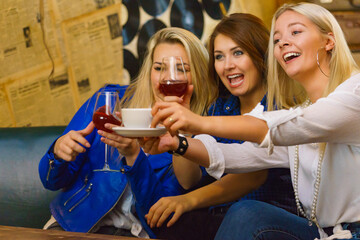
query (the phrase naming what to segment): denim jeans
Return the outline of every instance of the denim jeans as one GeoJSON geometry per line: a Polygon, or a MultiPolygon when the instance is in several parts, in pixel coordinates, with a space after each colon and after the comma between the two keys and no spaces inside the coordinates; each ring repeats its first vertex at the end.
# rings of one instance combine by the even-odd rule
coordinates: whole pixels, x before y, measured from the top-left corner
{"type": "Polygon", "coordinates": [[[276,239],[289,240],[309,240],[320,237],[316,225],[309,226],[307,219],[303,218],[272,205],[259,201],[249,200],[247,201],[241,201],[234,204],[228,211],[215,237],[216,240],[227,240],[232,239],[241,240],[239,239],[249,240],[253,239],[260,240],[270,239],[272,240],[276,239]]]}
{"type": "MultiPolygon", "coordinates": [[[[251,200],[246,201],[241,201],[232,205],[232,206],[228,211],[216,235],[215,240],[228,240],[232,239],[241,240],[279,240],[309,240],[319,238],[318,228],[314,224],[310,227],[307,219],[295,215],[275,206],[262,202],[251,200]]],[[[352,231],[353,239],[359,239],[360,231],[360,225],[358,229],[357,224],[351,224],[352,229],[343,224],[344,229],[348,229],[352,231]]]]}

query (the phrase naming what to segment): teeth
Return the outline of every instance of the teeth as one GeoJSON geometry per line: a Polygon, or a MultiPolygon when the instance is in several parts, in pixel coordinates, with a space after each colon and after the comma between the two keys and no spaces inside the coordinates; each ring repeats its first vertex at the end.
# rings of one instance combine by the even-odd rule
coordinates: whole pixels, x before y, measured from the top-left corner
{"type": "Polygon", "coordinates": [[[288,53],[283,56],[283,59],[286,61],[288,61],[290,58],[300,56],[300,54],[298,53],[290,52],[292,53],[288,53]]]}
{"type": "Polygon", "coordinates": [[[244,81],[244,75],[242,74],[232,74],[234,75],[229,75],[228,77],[230,85],[231,86],[235,87],[239,85],[240,83],[244,81]]]}
{"type": "Polygon", "coordinates": [[[228,76],[228,78],[232,79],[238,77],[242,76],[240,75],[242,74],[235,74],[237,75],[228,76]]]}

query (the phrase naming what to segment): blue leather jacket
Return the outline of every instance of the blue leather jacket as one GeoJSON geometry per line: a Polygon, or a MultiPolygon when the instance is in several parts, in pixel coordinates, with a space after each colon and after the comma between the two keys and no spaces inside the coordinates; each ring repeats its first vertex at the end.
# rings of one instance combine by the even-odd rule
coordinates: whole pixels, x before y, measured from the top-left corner
{"type": "MultiPolygon", "coordinates": [[[[162,197],[178,195],[184,193],[174,174],[172,166],[172,155],[166,153],[148,156],[141,150],[133,166],[127,166],[124,159],[120,159],[117,149],[112,151],[109,161],[110,168],[116,171],[93,171],[103,167],[104,163],[105,145],[100,141],[100,137],[95,130],[86,138],[92,146],[78,156],[74,162],[54,159],[53,148],[54,142],[41,160],[39,166],[39,172],[41,180],[45,188],[52,190],[62,189],[56,198],[50,204],[51,213],[62,227],[67,231],[82,232],[90,232],[95,225],[108,213],[112,210],[122,196],[126,185],[130,184],[135,200],[136,214],[151,238],[156,237],[147,224],[144,216],[153,204],[162,197]]],[[[95,95],[81,107],[67,127],[63,134],[67,133],[71,130],[82,130],[91,122],[95,99],[95,95]]],[[[117,85],[107,85],[104,90],[117,90],[121,98],[127,87],[117,85]]]]}

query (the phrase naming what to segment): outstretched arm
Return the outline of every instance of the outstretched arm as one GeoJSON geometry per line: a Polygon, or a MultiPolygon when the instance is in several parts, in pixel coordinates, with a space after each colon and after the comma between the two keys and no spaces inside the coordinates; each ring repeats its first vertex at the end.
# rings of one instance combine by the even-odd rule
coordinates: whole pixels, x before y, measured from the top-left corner
{"type": "Polygon", "coordinates": [[[173,158],[173,162],[174,172],[180,184],[183,188],[187,190],[191,188],[197,184],[201,179],[202,177],[202,173],[201,169],[198,164],[188,160],[183,157],[174,155],[173,158]]]}
{"type": "Polygon", "coordinates": [[[239,116],[201,116],[194,113],[175,102],[157,102],[154,106],[152,112],[154,116],[152,123],[153,127],[160,123],[162,123],[169,131],[173,136],[180,130],[185,132],[189,132],[193,134],[200,134],[204,133],[215,136],[233,139],[249,141],[259,143],[261,143],[268,131],[267,123],[263,120],[250,116],[245,115],[239,116]]]}
{"type": "MultiPolygon", "coordinates": [[[[138,141],[145,152],[154,155],[162,153],[169,151],[174,151],[178,148],[179,144],[179,140],[176,136],[174,137],[168,133],[160,137],[154,138],[146,138],[138,139],[138,141]]],[[[209,165],[209,159],[207,150],[202,142],[199,140],[191,138],[187,138],[189,146],[184,156],[186,158],[190,160],[196,164],[201,166],[208,167],[209,165]]]]}
{"type": "MultiPolygon", "coordinates": [[[[187,138],[189,146],[184,156],[187,159],[199,165],[207,168],[207,172],[212,176],[216,178],[220,178],[224,172],[233,173],[241,173],[254,171],[271,168],[287,168],[289,167],[287,147],[275,147],[273,152],[270,156],[268,150],[269,149],[256,147],[253,143],[247,142],[240,144],[227,144],[217,143],[215,139],[208,135],[200,135],[195,138],[187,138]]],[[[159,138],[155,138],[144,140],[139,140],[145,152],[153,154],[177,149],[178,143],[178,137],[171,137],[169,133],[159,138]]]]}

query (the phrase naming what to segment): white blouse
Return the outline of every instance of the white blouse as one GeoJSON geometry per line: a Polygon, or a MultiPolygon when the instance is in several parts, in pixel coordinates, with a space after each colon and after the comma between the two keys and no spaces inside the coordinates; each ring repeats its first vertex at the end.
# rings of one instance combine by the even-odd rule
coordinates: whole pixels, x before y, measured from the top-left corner
{"type": "Polygon", "coordinates": [[[319,159],[319,146],[313,143],[323,142],[327,143],[324,155],[316,215],[321,227],[334,226],[339,223],[360,221],[360,74],[356,74],[341,84],[328,97],[319,99],[316,103],[304,109],[299,107],[294,109],[268,112],[263,112],[262,106],[258,105],[249,115],[265,120],[269,128],[268,134],[258,148],[257,144],[250,143],[236,144],[224,144],[218,143],[211,137],[207,135],[200,135],[196,137],[202,141],[209,153],[210,165],[207,171],[213,176],[219,178],[224,172],[235,173],[252,171],[262,169],[280,167],[290,167],[292,178],[294,173],[294,157],[295,145],[301,144],[299,148],[299,172],[298,176],[299,182],[299,197],[307,214],[310,215],[311,205],[313,198],[317,167],[319,159]]]}

